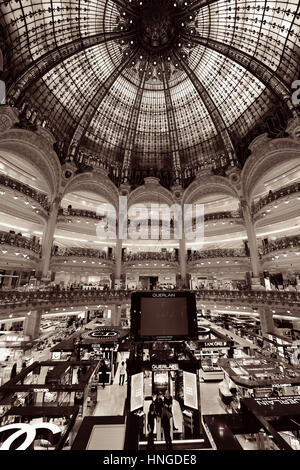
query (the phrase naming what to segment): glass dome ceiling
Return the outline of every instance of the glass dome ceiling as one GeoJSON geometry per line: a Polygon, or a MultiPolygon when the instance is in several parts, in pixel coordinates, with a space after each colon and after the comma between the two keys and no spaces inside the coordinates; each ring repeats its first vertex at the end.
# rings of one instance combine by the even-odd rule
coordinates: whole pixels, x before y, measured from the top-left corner
{"type": "Polygon", "coordinates": [[[289,98],[292,81],[299,77],[299,0],[282,1],[248,0],[84,0],[53,1],[21,0],[1,2],[1,27],[8,78],[8,94],[10,101],[20,108],[28,106],[41,120],[45,120],[61,144],[64,152],[75,157],[87,155],[116,164],[122,168],[182,168],[200,162],[209,162],[219,156],[233,153],[236,142],[243,139],[255,125],[279,101],[286,102],[289,98]]]}

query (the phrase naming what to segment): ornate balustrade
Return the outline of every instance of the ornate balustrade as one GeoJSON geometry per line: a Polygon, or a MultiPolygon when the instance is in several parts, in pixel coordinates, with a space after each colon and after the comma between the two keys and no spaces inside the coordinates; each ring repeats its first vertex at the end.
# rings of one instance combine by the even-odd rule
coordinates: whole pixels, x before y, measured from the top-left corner
{"type": "Polygon", "coordinates": [[[37,254],[41,254],[41,246],[34,238],[30,238],[24,237],[22,235],[5,232],[0,232],[0,245],[8,245],[20,248],[28,249],[28,250],[32,251],[37,254]]]}
{"type": "Polygon", "coordinates": [[[246,257],[247,257],[246,253],[244,249],[212,249],[210,250],[196,251],[188,255],[188,262],[191,262],[203,259],[221,258],[246,257]]]}
{"type": "Polygon", "coordinates": [[[287,237],[283,237],[272,242],[270,242],[262,248],[262,254],[265,255],[274,251],[287,250],[294,248],[300,247],[300,234],[299,236],[287,237]]]}
{"type": "Polygon", "coordinates": [[[27,197],[38,203],[45,211],[49,212],[50,206],[47,196],[31,187],[12,178],[6,175],[0,174],[0,186],[9,188],[15,191],[19,192],[23,194],[27,197]]]}
{"type": "MultiPolygon", "coordinates": [[[[242,214],[238,210],[236,211],[226,211],[213,213],[209,213],[204,215],[204,220],[205,222],[210,221],[227,220],[232,219],[242,219],[242,214]]],[[[193,218],[193,227],[195,226],[196,222],[196,218],[193,218]]]]}
{"type": "Polygon", "coordinates": [[[90,218],[98,220],[103,220],[104,216],[99,215],[94,211],[82,209],[64,208],[60,208],[59,213],[59,215],[67,217],[77,217],[90,218]]]}
{"type": "MultiPolygon", "coordinates": [[[[43,291],[28,291],[24,292],[14,291],[0,291],[0,299],[1,305],[0,310],[4,311],[14,311],[26,308],[48,308],[68,306],[99,304],[99,302],[103,302],[107,303],[111,302],[130,301],[131,291],[121,290],[104,291],[96,288],[92,288],[89,290],[76,289],[70,290],[63,290],[55,289],[43,291]]],[[[258,307],[263,305],[288,307],[296,307],[298,310],[300,306],[300,292],[248,291],[203,290],[195,291],[197,300],[201,301],[208,300],[216,302],[239,305],[244,304],[249,306],[258,307]]]]}
{"type": "Polygon", "coordinates": [[[178,260],[178,256],[174,253],[176,252],[169,253],[171,252],[141,252],[137,253],[129,254],[123,258],[125,262],[138,261],[162,261],[177,262],[178,260]]]}
{"type": "Polygon", "coordinates": [[[288,186],[287,186],[273,192],[271,190],[268,195],[263,197],[257,201],[258,202],[252,204],[252,213],[255,214],[259,212],[262,208],[275,201],[281,198],[288,196],[288,195],[300,192],[300,182],[297,182],[293,184],[288,186]]]}
{"type": "Polygon", "coordinates": [[[88,248],[73,247],[67,248],[62,248],[55,246],[54,246],[52,250],[52,256],[57,257],[77,257],[94,258],[106,260],[113,260],[113,256],[106,253],[105,251],[101,250],[94,249],[88,248]]]}

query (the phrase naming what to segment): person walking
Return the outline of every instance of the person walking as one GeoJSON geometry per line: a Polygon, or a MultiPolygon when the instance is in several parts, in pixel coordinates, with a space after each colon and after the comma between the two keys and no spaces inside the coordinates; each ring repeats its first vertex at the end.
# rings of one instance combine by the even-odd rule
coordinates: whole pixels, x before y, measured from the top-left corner
{"type": "Polygon", "coordinates": [[[122,361],[120,367],[119,384],[120,385],[124,385],[125,376],[126,372],[125,364],[124,361],[122,361]]]}
{"type": "Polygon", "coordinates": [[[164,405],[162,410],[161,421],[162,427],[164,432],[164,436],[166,444],[166,450],[173,450],[171,436],[170,432],[171,432],[170,420],[172,416],[169,410],[167,405],[164,405]]]}
{"type": "Polygon", "coordinates": [[[105,386],[107,372],[107,368],[104,360],[103,359],[101,366],[100,371],[101,369],[101,375],[102,387],[104,390],[105,386]]]}

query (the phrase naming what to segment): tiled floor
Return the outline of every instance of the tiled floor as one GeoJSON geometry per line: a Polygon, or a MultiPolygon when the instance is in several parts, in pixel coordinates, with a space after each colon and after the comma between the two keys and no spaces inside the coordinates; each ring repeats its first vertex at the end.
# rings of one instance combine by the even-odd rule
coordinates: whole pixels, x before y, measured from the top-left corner
{"type": "Polygon", "coordinates": [[[222,414],[226,413],[225,409],[222,405],[221,400],[219,396],[219,390],[218,388],[219,382],[201,382],[200,385],[201,407],[201,411],[202,415],[222,414]]]}
{"type": "Polygon", "coordinates": [[[105,389],[98,385],[97,400],[97,404],[93,414],[95,416],[116,416],[123,415],[124,411],[124,407],[127,391],[127,383],[123,386],[115,385],[110,385],[105,387],[105,389]]]}

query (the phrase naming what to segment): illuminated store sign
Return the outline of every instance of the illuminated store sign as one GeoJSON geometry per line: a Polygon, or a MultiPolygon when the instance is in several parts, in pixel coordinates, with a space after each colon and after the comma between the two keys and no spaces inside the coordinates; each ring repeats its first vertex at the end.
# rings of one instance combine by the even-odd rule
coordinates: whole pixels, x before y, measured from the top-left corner
{"type": "Polygon", "coordinates": [[[26,450],[30,448],[35,440],[36,439],[42,439],[49,440],[53,444],[58,442],[61,436],[61,429],[56,425],[52,423],[44,423],[33,424],[17,423],[6,425],[0,428],[0,437],[2,433],[6,433],[8,436],[2,444],[0,450],[26,450]],[[23,443],[16,447],[11,448],[14,442],[18,440],[23,434],[25,438],[23,443]]]}
{"type": "Polygon", "coordinates": [[[152,366],[152,370],[154,371],[167,370],[179,370],[179,368],[178,364],[153,364],[152,366]]]}
{"type": "Polygon", "coordinates": [[[228,345],[228,343],[223,341],[199,341],[199,346],[206,347],[227,347],[228,345]]]}
{"type": "Polygon", "coordinates": [[[300,403],[300,396],[294,396],[290,397],[266,397],[259,399],[254,399],[257,404],[263,406],[274,406],[275,404],[286,405],[299,405],[300,403]]]}
{"type": "Polygon", "coordinates": [[[118,332],[114,330],[110,329],[98,329],[91,332],[86,333],[81,337],[86,338],[105,338],[116,337],[118,336],[118,332]]]}

